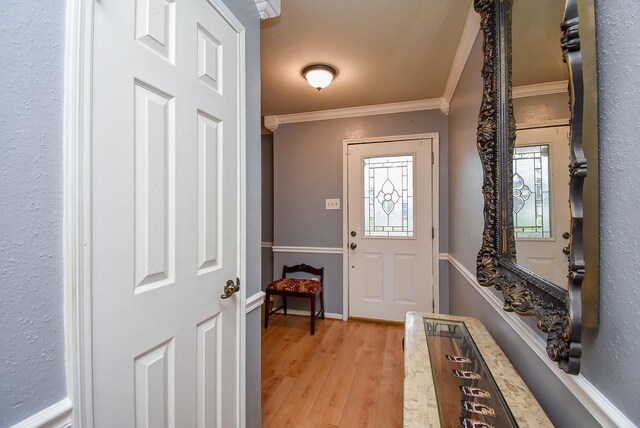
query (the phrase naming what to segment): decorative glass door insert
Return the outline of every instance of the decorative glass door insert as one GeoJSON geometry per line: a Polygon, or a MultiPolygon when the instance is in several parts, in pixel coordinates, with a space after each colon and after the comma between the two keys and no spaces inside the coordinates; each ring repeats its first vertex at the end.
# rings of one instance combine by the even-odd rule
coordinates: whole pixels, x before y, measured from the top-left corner
{"type": "Polygon", "coordinates": [[[513,195],[514,229],[516,238],[551,238],[550,193],[549,144],[535,146],[515,147],[513,158],[513,195]]]}
{"type": "Polygon", "coordinates": [[[410,238],[414,237],[414,155],[374,157],[364,158],[364,199],[364,237],[399,237],[410,238]]]}

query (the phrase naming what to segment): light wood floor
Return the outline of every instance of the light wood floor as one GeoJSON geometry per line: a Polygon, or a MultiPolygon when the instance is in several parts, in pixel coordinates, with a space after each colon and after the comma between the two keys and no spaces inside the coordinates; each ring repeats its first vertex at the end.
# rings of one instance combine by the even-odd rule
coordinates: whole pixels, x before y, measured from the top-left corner
{"type": "Polygon", "coordinates": [[[403,353],[401,344],[404,327],[355,321],[317,320],[315,336],[309,335],[309,317],[274,315],[269,317],[269,328],[262,333],[262,427],[322,427],[347,427],[351,428],[370,427],[390,428],[402,426],[403,392],[403,353]]]}

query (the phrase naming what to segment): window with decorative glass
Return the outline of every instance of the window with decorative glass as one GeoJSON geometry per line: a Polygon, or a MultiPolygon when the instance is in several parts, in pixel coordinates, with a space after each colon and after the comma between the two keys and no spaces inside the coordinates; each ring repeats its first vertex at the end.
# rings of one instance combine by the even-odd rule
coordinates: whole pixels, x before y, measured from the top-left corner
{"type": "Polygon", "coordinates": [[[542,145],[515,147],[513,158],[513,212],[514,232],[516,238],[542,239],[551,237],[550,177],[549,160],[549,144],[542,145]]]}
{"type": "Polygon", "coordinates": [[[408,155],[398,156],[372,157],[364,159],[364,237],[414,237],[414,155],[408,155]]]}

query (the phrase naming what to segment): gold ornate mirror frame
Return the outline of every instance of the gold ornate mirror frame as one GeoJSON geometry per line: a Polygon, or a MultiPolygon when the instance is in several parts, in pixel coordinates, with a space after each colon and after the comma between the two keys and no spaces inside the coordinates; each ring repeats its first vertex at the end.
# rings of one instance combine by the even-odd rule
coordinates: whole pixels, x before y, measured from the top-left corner
{"type": "Polygon", "coordinates": [[[577,374],[580,368],[582,327],[597,327],[598,293],[598,207],[596,99],[595,76],[595,39],[593,31],[593,0],[567,0],[562,28],[562,54],[569,70],[569,91],[571,111],[570,160],[569,170],[570,186],[571,233],[568,250],[569,268],[567,290],[517,265],[515,238],[513,227],[513,154],[516,135],[515,117],[513,113],[511,75],[511,26],[512,0],[474,0],[474,8],[481,16],[481,26],[484,36],[483,95],[478,125],[477,144],[483,167],[484,221],[483,243],[477,259],[477,278],[481,285],[494,287],[502,292],[504,299],[504,310],[527,316],[535,317],[538,328],[547,334],[547,353],[566,373],[577,374]],[[581,47],[581,17],[590,28],[589,48],[581,47]],[[583,67],[583,53],[589,57],[589,66],[583,67]],[[590,215],[585,222],[585,202],[590,215]],[[585,317],[583,322],[583,308],[590,308],[585,317]],[[585,254],[589,264],[586,269],[585,254]]]}

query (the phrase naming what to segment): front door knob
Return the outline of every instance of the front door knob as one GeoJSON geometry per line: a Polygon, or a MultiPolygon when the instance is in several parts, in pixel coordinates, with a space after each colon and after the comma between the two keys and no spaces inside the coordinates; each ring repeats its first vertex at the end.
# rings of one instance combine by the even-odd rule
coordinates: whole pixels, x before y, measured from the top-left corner
{"type": "Polygon", "coordinates": [[[239,278],[236,278],[236,283],[232,280],[228,280],[225,284],[223,291],[224,291],[222,295],[221,296],[222,299],[226,299],[230,297],[235,293],[239,291],[240,287],[240,283],[239,278]]]}
{"type": "Polygon", "coordinates": [[[357,244],[355,243],[351,243],[350,246],[351,249],[354,250],[357,248],[357,244]]]}

